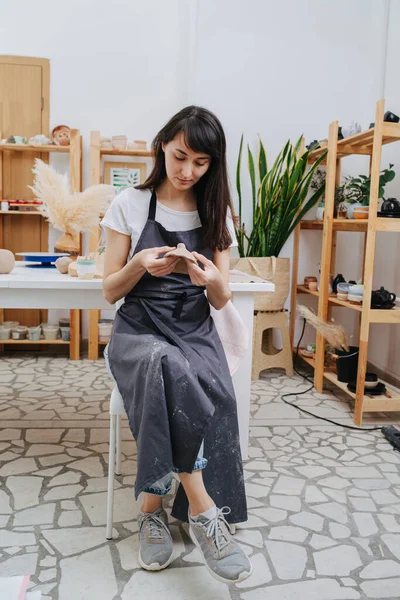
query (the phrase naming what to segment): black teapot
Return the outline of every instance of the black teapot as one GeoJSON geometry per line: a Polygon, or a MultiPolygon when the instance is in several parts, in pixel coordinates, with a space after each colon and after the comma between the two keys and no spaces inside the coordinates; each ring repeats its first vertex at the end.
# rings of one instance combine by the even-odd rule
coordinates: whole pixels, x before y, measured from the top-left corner
{"type": "Polygon", "coordinates": [[[379,290],[372,291],[371,300],[371,308],[381,308],[385,307],[389,308],[393,307],[396,299],[396,294],[388,291],[382,286],[379,290]]]}
{"type": "Polygon", "coordinates": [[[395,198],[388,198],[383,201],[381,208],[381,212],[391,212],[389,213],[395,212],[399,212],[400,214],[400,202],[395,198]]]}

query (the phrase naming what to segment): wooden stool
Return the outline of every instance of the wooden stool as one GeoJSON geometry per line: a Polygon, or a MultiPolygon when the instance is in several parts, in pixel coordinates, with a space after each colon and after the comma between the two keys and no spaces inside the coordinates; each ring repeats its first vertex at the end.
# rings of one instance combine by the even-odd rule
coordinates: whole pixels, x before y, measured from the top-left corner
{"type": "Polygon", "coordinates": [[[286,372],[286,376],[293,376],[293,369],[292,350],[290,346],[290,340],[287,311],[283,310],[281,311],[256,311],[254,319],[253,352],[252,375],[252,380],[259,379],[260,374],[264,369],[275,368],[283,368],[286,372]],[[274,346],[272,337],[274,328],[281,329],[283,349],[279,350],[274,346]]]}

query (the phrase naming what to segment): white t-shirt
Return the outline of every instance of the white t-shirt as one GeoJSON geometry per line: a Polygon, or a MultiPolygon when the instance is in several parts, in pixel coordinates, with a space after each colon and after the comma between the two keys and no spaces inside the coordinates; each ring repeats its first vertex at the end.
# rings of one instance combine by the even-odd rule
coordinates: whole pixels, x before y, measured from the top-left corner
{"type": "MultiPolygon", "coordinates": [[[[126,189],[116,196],[112,202],[100,224],[104,228],[108,227],[131,237],[131,247],[128,256],[128,261],[132,257],[138,241],[147,221],[151,196],[151,190],[137,190],[132,187],[126,189]]],[[[156,219],[167,231],[188,231],[200,227],[201,223],[199,215],[197,210],[188,212],[177,211],[169,208],[157,201],[156,214],[156,219]]],[[[238,246],[236,238],[233,220],[229,210],[228,209],[227,224],[232,240],[231,246],[238,246]]]]}

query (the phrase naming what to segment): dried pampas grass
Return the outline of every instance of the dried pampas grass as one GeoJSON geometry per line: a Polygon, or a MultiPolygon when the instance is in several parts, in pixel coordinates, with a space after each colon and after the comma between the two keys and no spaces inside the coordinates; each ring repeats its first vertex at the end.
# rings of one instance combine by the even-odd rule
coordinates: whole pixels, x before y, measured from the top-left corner
{"type": "Polygon", "coordinates": [[[116,193],[112,186],[103,184],[91,186],[83,192],[70,193],[68,178],[58,172],[38,158],[32,171],[35,177],[33,186],[30,186],[36,198],[42,202],[38,209],[48,220],[53,227],[65,233],[75,236],[84,231],[89,231],[94,227],[99,225],[99,218],[106,210],[116,193]]]}
{"type": "Polygon", "coordinates": [[[344,329],[341,325],[325,322],[307,307],[303,305],[297,307],[299,312],[306,320],[312,326],[321,334],[332,347],[338,350],[343,350],[349,351],[346,334],[344,329]]]}

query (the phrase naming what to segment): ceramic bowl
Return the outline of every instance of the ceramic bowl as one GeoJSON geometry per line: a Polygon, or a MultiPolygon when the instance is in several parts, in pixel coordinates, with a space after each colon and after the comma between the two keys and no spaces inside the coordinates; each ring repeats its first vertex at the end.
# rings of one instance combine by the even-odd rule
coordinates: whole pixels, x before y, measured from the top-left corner
{"type": "Polygon", "coordinates": [[[364,291],[364,286],[361,284],[358,284],[354,285],[350,285],[348,289],[348,294],[354,296],[361,296],[362,298],[364,291]]]}
{"type": "Polygon", "coordinates": [[[377,375],[374,373],[366,373],[364,388],[370,389],[375,388],[378,384],[379,383],[377,375]]]}

